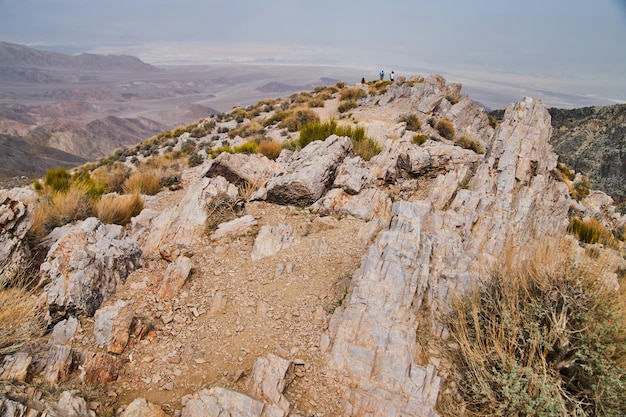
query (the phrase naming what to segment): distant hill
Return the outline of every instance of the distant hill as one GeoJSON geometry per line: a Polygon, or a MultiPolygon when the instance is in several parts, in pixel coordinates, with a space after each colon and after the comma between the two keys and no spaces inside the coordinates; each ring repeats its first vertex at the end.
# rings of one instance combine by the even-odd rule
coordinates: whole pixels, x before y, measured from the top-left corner
{"type": "Polygon", "coordinates": [[[159,71],[159,69],[142,61],[138,57],[115,55],[100,55],[84,53],[74,56],[34,49],[26,46],[3,42],[0,42],[0,76],[15,80],[20,73],[16,68],[26,68],[21,72],[26,81],[32,81],[42,77],[44,82],[46,75],[34,75],[39,72],[32,69],[59,69],[83,71],[137,71],[146,72],[159,71]]]}

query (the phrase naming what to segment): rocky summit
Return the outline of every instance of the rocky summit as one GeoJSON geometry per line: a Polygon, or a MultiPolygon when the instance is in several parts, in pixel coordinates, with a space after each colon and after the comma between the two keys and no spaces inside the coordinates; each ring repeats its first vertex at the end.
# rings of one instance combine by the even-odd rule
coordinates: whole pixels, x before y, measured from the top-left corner
{"type": "MultiPolygon", "coordinates": [[[[352,139],[337,132],[299,147],[290,146],[304,134],[275,121],[281,109],[264,103],[259,110],[206,118],[204,136],[181,132],[152,153],[162,154],[209,142],[198,154],[204,162],[187,167],[175,162],[167,170],[179,179],[177,185],[143,198],[144,207],[125,227],[90,217],[57,227],[33,247],[28,237],[40,199],[33,189],[0,190],[0,257],[3,282],[9,282],[35,263],[38,284],[32,296],[44,327],[38,336],[0,351],[1,416],[254,416],[438,416],[444,394],[455,398],[450,353],[452,343],[445,319],[456,296],[476,286],[505,256],[524,256],[524,249],[563,236],[583,256],[582,242],[567,232],[572,218],[594,219],[608,230],[625,230],[626,217],[615,210],[611,197],[591,189],[581,199],[572,196],[572,185],[557,168],[558,157],[550,143],[553,130],[550,114],[541,101],[528,97],[510,105],[497,125],[455,85],[433,74],[374,85],[339,86],[312,109],[321,121],[335,120],[339,126],[362,127],[380,151],[365,159],[352,139]],[[269,139],[284,144],[279,156],[272,160],[260,153],[219,153],[219,147],[244,145],[245,126],[253,123],[269,139]],[[342,110],[347,88],[358,97],[349,111],[342,110]],[[217,200],[230,202],[228,213],[218,210],[217,200]]],[[[611,245],[594,244],[594,253],[608,252],[616,270],[625,270],[622,242],[611,245]]],[[[125,163],[129,169],[149,158],[140,154],[125,163]]]]}

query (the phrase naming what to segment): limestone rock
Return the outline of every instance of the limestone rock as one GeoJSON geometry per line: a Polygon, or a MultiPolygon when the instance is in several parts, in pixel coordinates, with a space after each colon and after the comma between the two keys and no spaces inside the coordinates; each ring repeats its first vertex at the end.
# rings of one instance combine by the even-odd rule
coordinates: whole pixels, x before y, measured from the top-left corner
{"type": "Polygon", "coordinates": [[[284,166],[280,168],[278,173],[267,182],[267,201],[284,205],[290,205],[307,206],[319,199],[331,186],[335,176],[335,172],[338,166],[353,150],[351,140],[347,137],[340,137],[333,135],[323,141],[315,141],[309,144],[301,150],[294,153],[284,161],[284,166]]]}
{"type": "Polygon", "coordinates": [[[31,253],[25,238],[26,234],[33,224],[34,218],[32,204],[26,204],[17,197],[22,197],[28,201],[34,199],[34,197],[28,198],[17,193],[18,189],[8,190],[1,189],[0,192],[0,284],[12,281],[28,264],[31,258],[31,253]]]}
{"type": "Polygon", "coordinates": [[[96,353],[90,352],[86,352],[81,355],[80,361],[81,363],[81,379],[86,383],[91,383],[104,384],[117,380],[121,367],[121,362],[117,357],[101,352],[96,353]]]}
{"type": "Polygon", "coordinates": [[[237,186],[241,186],[247,184],[258,186],[264,185],[275,173],[277,166],[275,162],[260,154],[253,154],[249,155],[241,153],[232,154],[224,152],[213,160],[203,177],[213,178],[219,176],[223,177],[229,182],[237,186]]]}
{"type": "Polygon", "coordinates": [[[178,245],[185,247],[192,247],[192,242],[201,237],[204,233],[207,216],[206,207],[208,202],[223,192],[234,199],[239,195],[238,188],[219,175],[214,178],[203,178],[191,184],[182,200],[178,203],[159,212],[144,210],[137,216],[132,219],[132,232],[145,254],[155,256],[159,254],[161,248],[165,246],[178,245]]]}
{"type": "Polygon", "coordinates": [[[61,395],[57,404],[52,407],[52,415],[56,415],[54,413],[59,416],[70,417],[94,417],[96,416],[95,412],[89,409],[86,402],[83,398],[77,397],[70,391],[64,391],[61,395]]]}
{"type": "Polygon", "coordinates": [[[30,353],[23,351],[25,352],[18,352],[14,354],[5,356],[1,367],[0,368],[0,380],[5,380],[19,382],[25,382],[28,376],[28,372],[33,359],[30,353]]]}
{"type": "Polygon", "coordinates": [[[210,237],[211,241],[227,241],[239,236],[248,235],[258,224],[257,220],[251,215],[246,215],[226,223],[222,223],[210,237]]]}
{"type": "Polygon", "coordinates": [[[174,243],[170,244],[164,244],[160,246],[159,251],[161,258],[170,262],[174,261],[180,256],[185,256],[191,258],[194,254],[192,250],[188,246],[181,244],[174,243]]]}
{"type": "Polygon", "coordinates": [[[68,318],[61,321],[56,324],[53,329],[52,334],[52,339],[53,343],[58,344],[65,344],[72,340],[76,332],[80,330],[80,324],[78,320],[73,316],[69,316],[68,318]]]}
{"type": "Polygon", "coordinates": [[[118,285],[125,282],[130,272],[138,268],[141,251],[133,239],[123,237],[123,228],[117,225],[105,225],[95,218],[89,218],[84,221],[56,229],[47,237],[54,242],[40,268],[42,279],[47,283],[45,287],[47,305],[52,316],[62,318],[69,313],[83,313],[91,317],[102,303],[114,294],[118,285]]]}
{"type": "Polygon", "coordinates": [[[35,376],[42,379],[47,382],[53,383],[62,382],[68,380],[70,375],[74,368],[74,353],[71,347],[67,345],[46,344],[38,348],[37,352],[33,355],[33,363],[30,372],[35,376]]]}
{"type": "Polygon", "coordinates": [[[373,177],[364,160],[360,156],[350,158],[346,158],[342,164],[338,167],[333,187],[337,188],[341,188],[347,193],[352,195],[357,194],[362,190],[364,186],[372,181],[373,177]]]}
{"type": "Polygon", "coordinates": [[[270,353],[264,358],[257,359],[253,368],[250,383],[249,390],[250,394],[264,401],[277,406],[286,412],[289,412],[289,403],[283,394],[284,389],[288,383],[286,379],[288,373],[293,367],[291,361],[279,357],[270,353]]]}
{"type": "Polygon", "coordinates": [[[105,346],[109,353],[121,354],[127,346],[133,321],[134,315],[131,305],[122,300],[118,300],[112,305],[101,308],[97,310],[94,316],[94,334],[97,345],[105,346]]]}
{"type": "Polygon", "coordinates": [[[187,257],[181,256],[173,262],[169,264],[163,275],[162,282],[157,294],[157,298],[161,300],[168,299],[176,296],[186,281],[192,269],[192,261],[187,257]]]}
{"type": "Polygon", "coordinates": [[[376,188],[368,188],[356,195],[347,194],[343,189],[336,188],[330,191],[313,205],[311,207],[311,212],[323,215],[328,215],[340,213],[348,214],[365,221],[376,220],[386,223],[389,219],[391,212],[392,202],[388,193],[376,188]]]}
{"type": "Polygon", "coordinates": [[[120,417],[167,417],[167,415],[158,405],[150,403],[150,402],[143,398],[137,398],[131,402],[121,414],[120,417]]]}
{"type": "Polygon", "coordinates": [[[266,225],[261,228],[255,240],[251,255],[252,260],[255,261],[267,257],[272,256],[279,252],[281,249],[286,248],[298,243],[300,239],[291,225],[287,223],[281,223],[276,226],[266,225]]]}
{"type": "Polygon", "coordinates": [[[252,398],[246,395],[224,388],[218,387],[214,387],[209,389],[205,389],[195,394],[183,402],[183,409],[180,417],[220,417],[224,416],[239,417],[286,417],[289,413],[277,407],[252,398]]]}

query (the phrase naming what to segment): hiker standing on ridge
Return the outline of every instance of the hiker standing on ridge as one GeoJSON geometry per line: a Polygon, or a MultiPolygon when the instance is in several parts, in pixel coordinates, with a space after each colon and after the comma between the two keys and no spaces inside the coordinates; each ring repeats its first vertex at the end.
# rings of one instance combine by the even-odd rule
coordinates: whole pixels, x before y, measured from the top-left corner
{"type": "Polygon", "coordinates": [[[393,70],[392,70],[390,74],[390,79],[393,83],[395,76],[395,74],[393,70]]]}
{"type": "Polygon", "coordinates": [[[380,76],[380,77],[381,82],[384,78],[384,70],[381,70],[379,74],[380,76]]]}

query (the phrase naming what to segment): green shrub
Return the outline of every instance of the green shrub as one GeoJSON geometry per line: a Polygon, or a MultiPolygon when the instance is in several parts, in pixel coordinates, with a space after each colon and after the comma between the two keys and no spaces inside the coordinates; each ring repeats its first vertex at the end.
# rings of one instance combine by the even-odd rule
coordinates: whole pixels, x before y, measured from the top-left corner
{"type": "Polygon", "coordinates": [[[408,114],[403,116],[397,121],[406,123],[406,129],[415,132],[419,131],[421,127],[421,123],[418,116],[415,114],[408,114]]]}
{"type": "Polygon", "coordinates": [[[211,158],[215,158],[216,157],[223,152],[234,153],[234,150],[229,146],[223,146],[209,150],[208,154],[211,158]]]}
{"type": "Polygon", "coordinates": [[[455,132],[452,122],[446,119],[439,119],[435,125],[435,129],[438,131],[441,136],[447,139],[451,140],[454,138],[455,132]]]}
{"type": "Polygon", "coordinates": [[[181,151],[185,154],[189,154],[196,151],[196,142],[192,140],[185,140],[181,146],[181,151]]]}
{"type": "Polygon", "coordinates": [[[63,168],[58,168],[56,169],[52,169],[47,171],[44,179],[44,184],[51,188],[54,191],[65,191],[69,189],[71,182],[71,175],[67,169],[63,168]]]}
{"type": "Polygon", "coordinates": [[[591,416],[611,416],[626,415],[626,316],[623,312],[626,306],[626,292],[610,285],[601,271],[583,267],[571,256],[544,249],[545,254],[536,256],[522,266],[503,266],[492,273],[489,279],[469,294],[457,299],[448,322],[452,341],[458,346],[452,357],[457,379],[456,384],[465,404],[458,404],[449,415],[457,415],[458,409],[463,406],[467,415],[541,416],[562,415],[591,416]]]}
{"type": "Polygon", "coordinates": [[[233,150],[234,150],[234,153],[240,153],[249,154],[256,153],[258,149],[259,144],[253,141],[249,141],[241,145],[235,146],[233,150]]]}
{"type": "Polygon", "coordinates": [[[422,145],[423,144],[427,141],[427,137],[425,135],[421,134],[417,134],[413,136],[413,142],[418,145],[422,145]]]}
{"type": "Polygon", "coordinates": [[[321,123],[317,122],[311,123],[303,127],[300,131],[300,137],[297,144],[299,148],[303,148],[310,143],[317,140],[324,140],[334,134],[340,136],[345,136],[350,137],[356,154],[367,160],[381,152],[381,146],[373,139],[366,136],[365,129],[362,127],[338,126],[335,120],[332,118],[329,122],[321,123]]]}

